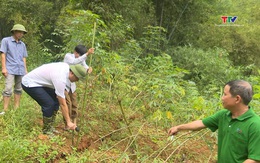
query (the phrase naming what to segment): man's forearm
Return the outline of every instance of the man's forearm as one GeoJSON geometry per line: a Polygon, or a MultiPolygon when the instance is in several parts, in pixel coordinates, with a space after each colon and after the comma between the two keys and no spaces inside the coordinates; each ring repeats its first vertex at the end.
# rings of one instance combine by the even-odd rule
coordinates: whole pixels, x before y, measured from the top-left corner
{"type": "Polygon", "coordinates": [[[169,129],[168,133],[169,135],[173,135],[179,132],[179,131],[186,130],[194,130],[192,131],[199,130],[207,127],[203,124],[202,120],[196,120],[198,121],[194,121],[190,123],[178,125],[179,126],[175,126],[169,129]]]}
{"type": "Polygon", "coordinates": [[[199,130],[207,127],[202,123],[202,120],[196,120],[198,121],[194,121],[190,123],[184,124],[177,126],[178,127],[178,131],[183,130],[199,130]]]}
{"type": "Polygon", "coordinates": [[[2,71],[4,69],[6,69],[6,57],[5,53],[2,53],[1,56],[1,57],[2,71]]]}
{"type": "Polygon", "coordinates": [[[251,159],[248,159],[243,162],[244,163],[260,163],[260,161],[256,161],[251,159]]]}
{"type": "Polygon", "coordinates": [[[58,97],[59,102],[64,119],[65,117],[66,123],[70,122],[69,112],[68,111],[68,107],[66,103],[65,99],[64,99],[60,97],[58,97]]]}
{"type": "Polygon", "coordinates": [[[26,58],[23,58],[25,70],[26,74],[28,72],[27,69],[27,67],[26,58]]]}

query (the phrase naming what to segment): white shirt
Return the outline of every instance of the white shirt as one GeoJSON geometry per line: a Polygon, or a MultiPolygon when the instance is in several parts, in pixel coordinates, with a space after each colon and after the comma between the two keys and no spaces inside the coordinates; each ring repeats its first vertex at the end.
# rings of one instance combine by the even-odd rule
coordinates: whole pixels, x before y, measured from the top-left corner
{"type": "MultiPolygon", "coordinates": [[[[87,59],[87,55],[85,54],[81,56],[80,56],[77,58],[75,58],[75,55],[71,53],[68,53],[65,55],[64,62],[69,64],[70,65],[80,64],[85,67],[86,71],[90,68],[89,67],[86,63],[85,60],[87,59]]],[[[73,94],[76,90],[76,84],[74,82],[70,82],[68,79],[66,85],[66,89],[69,93],[69,90],[71,90],[73,94]]]]}
{"type": "Polygon", "coordinates": [[[70,69],[68,64],[67,63],[59,62],[57,63],[53,63],[45,64],[33,70],[27,74],[22,78],[22,84],[27,87],[46,87],[55,89],[55,91],[56,95],[61,97],[64,98],[65,98],[65,96],[64,92],[66,88],[66,81],[69,80],[69,71],[70,69]]]}

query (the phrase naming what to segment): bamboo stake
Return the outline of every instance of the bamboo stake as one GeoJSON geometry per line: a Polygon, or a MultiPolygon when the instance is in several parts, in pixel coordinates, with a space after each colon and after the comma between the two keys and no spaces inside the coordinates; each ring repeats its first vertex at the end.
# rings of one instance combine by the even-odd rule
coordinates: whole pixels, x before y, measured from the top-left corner
{"type": "MultiPolygon", "coordinates": [[[[87,93],[86,89],[87,91],[87,86],[89,77],[88,76],[85,83],[85,84],[84,99],[83,97],[84,101],[83,99],[83,110],[86,106],[85,107],[86,104],[86,91],[87,93]]],[[[96,20],[94,23],[93,31],[92,44],[92,48],[94,48],[95,35],[96,29],[96,20]]],[[[91,67],[92,59],[92,53],[90,56],[89,67],[91,67]]],[[[87,75],[89,76],[89,74],[87,75]]]]}
{"type": "MultiPolygon", "coordinates": [[[[92,48],[94,48],[94,43],[96,30],[96,20],[94,23],[93,31],[92,44],[92,48]]],[[[92,59],[92,55],[91,54],[90,59],[89,65],[91,66],[92,59]]]]}
{"type": "MultiPolygon", "coordinates": [[[[125,115],[123,107],[122,108],[121,98],[117,97],[121,112],[123,116],[123,118],[125,122],[125,124],[126,124],[128,128],[127,128],[129,132],[130,135],[134,135],[131,133],[133,133],[130,127],[129,128],[129,124],[126,118],[126,115],[125,115]]],[[[134,146],[133,145],[134,149],[137,149],[136,145],[134,140],[135,140],[134,138],[133,141],[130,143],[129,141],[130,145],[133,144],[134,146]]]]}
{"type": "Polygon", "coordinates": [[[120,106],[121,114],[122,112],[123,118],[124,120],[126,125],[127,125],[128,128],[127,128],[129,132],[130,135],[133,135],[131,130],[129,126],[129,124],[127,120],[122,106],[121,99],[122,98],[117,97],[119,106],[120,106]]]}
{"type": "MultiPolygon", "coordinates": [[[[84,110],[86,106],[86,96],[88,81],[89,78],[88,76],[85,82],[84,99],[83,97],[83,108],[82,106],[83,110],[84,110]]],[[[96,20],[94,23],[93,31],[92,44],[92,48],[94,48],[95,35],[96,27],[96,20]]],[[[89,67],[91,67],[92,59],[92,55],[91,53],[90,58],[89,67]]],[[[87,75],[89,76],[89,74],[87,75]]]]}
{"type": "MultiPolygon", "coordinates": [[[[86,107],[86,96],[88,81],[89,77],[89,73],[87,77],[88,78],[86,78],[84,91],[83,102],[82,111],[82,115],[84,115],[84,111],[86,107]]],[[[94,48],[95,35],[96,29],[96,20],[94,23],[93,31],[92,44],[92,48],[94,48]]],[[[91,67],[92,59],[92,53],[90,56],[89,67],[91,67]]],[[[78,147],[80,137],[78,137],[77,141],[77,145],[78,147]]],[[[73,139],[74,139],[74,135],[73,133],[72,138],[73,139]]],[[[72,140],[72,144],[74,141],[72,140]]],[[[78,118],[79,120],[79,117],[78,118]]]]}

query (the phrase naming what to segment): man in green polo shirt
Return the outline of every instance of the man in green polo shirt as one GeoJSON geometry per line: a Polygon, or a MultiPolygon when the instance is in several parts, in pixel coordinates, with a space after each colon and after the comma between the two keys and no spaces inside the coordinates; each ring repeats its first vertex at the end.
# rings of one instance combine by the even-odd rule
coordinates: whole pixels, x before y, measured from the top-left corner
{"type": "Polygon", "coordinates": [[[198,130],[202,129],[207,128],[214,132],[218,129],[218,163],[260,163],[260,117],[254,113],[254,112],[248,105],[251,100],[253,95],[252,86],[248,82],[241,80],[235,80],[227,83],[224,88],[224,93],[222,97],[222,104],[225,110],[220,110],[215,114],[202,120],[193,121],[193,122],[172,127],[169,131],[169,135],[173,135],[182,130],[198,130]]]}

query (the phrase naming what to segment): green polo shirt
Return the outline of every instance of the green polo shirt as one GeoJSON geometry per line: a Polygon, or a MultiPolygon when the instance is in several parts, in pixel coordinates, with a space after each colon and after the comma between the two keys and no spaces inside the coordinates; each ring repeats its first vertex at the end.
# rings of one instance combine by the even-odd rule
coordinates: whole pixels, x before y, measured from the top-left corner
{"type": "Polygon", "coordinates": [[[253,109],[249,109],[246,113],[234,119],[233,120],[231,116],[231,112],[227,110],[223,110],[219,111],[215,114],[202,120],[203,124],[209,128],[213,132],[218,129],[218,163],[241,163],[247,159],[260,160],[260,117],[254,113],[253,109]]]}

